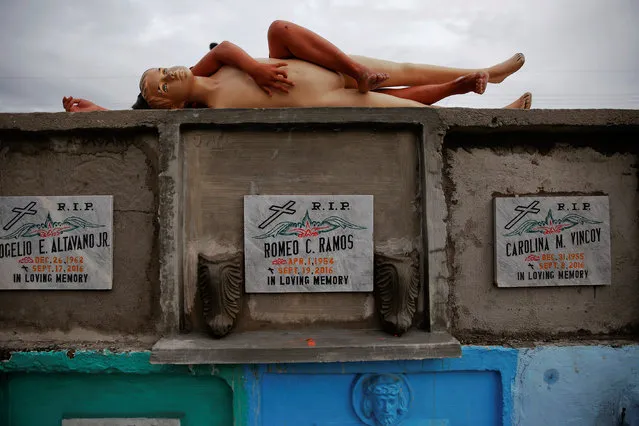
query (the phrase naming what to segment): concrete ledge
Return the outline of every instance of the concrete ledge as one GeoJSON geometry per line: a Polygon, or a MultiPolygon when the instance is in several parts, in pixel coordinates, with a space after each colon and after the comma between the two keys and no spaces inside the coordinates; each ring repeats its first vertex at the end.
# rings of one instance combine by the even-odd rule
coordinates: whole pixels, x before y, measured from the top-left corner
{"type": "Polygon", "coordinates": [[[429,333],[414,329],[401,337],[395,337],[378,330],[309,330],[304,332],[294,331],[266,331],[233,333],[222,339],[217,339],[201,334],[193,334],[164,338],[154,345],[151,355],[151,363],[160,364],[223,364],[268,363],[334,362],[408,360],[461,357],[461,347],[459,341],[447,333],[443,332],[429,333]]]}
{"type": "Polygon", "coordinates": [[[58,350],[62,351],[73,350],[108,350],[112,352],[149,351],[158,338],[158,334],[135,334],[126,335],[116,332],[108,333],[77,327],[67,331],[44,331],[33,328],[29,329],[11,330],[6,329],[0,331],[0,363],[10,353],[24,351],[51,351],[58,350]]]}
{"type": "Polygon", "coordinates": [[[162,124],[176,124],[182,126],[213,126],[301,124],[305,125],[328,124],[346,124],[367,123],[428,125],[435,128],[457,129],[462,131],[466,129],[511,130],[516,128],[560,130],[580,128],[590,130],[594,128],[639,127],[639,110],[609,110],[601,109],[579,110],[524,110],[445,108],[436,109],[430,108],[292,108],[274,109],[209,109],[122,111],[106,111],[86,113],[0,113],[0,131],[38,132],[43,131],[62,131],[84,129],[123,129],[156,128],[162,124]]]}

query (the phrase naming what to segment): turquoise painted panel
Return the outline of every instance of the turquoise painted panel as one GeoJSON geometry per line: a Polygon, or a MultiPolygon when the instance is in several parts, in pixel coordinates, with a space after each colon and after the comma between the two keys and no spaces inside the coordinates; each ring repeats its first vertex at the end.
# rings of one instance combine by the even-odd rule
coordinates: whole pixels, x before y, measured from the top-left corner
{"type": "Polygon", "coordinates": [[[8,424],[8,407],[7,388],[7,375],[1,372],[0,373],[0,425],[8,424]]]}
{"type": "Polygon", "coordinates": [[[515,396],[513,419],[514,424],[520,426],[554,425],[571,426],[597,426],[601,425],[628,426],[639,426],[639,345],[621,347],[599,346],[583,346],[543,347],[532,349],[521,349],[516,382],[513,392],[515,396]]]}
{"type": "MultiPolygon", "coordinates": [[[[0,362],[0,372],[33,372],[50,373],[69,372],[94,373],[121,373],[144,374],[160,373],[173,374],[195,374],[212,375],[218,371],[207,365],[190,367],[183,365],[172,365],[150,364],[150,351],[116,353],[108,350],[101,351],[85,350],[81,351],[69,350],[67,351],[46,351],[12,352],[9,360],[0,362]]],[[[234,368],[232,367],[220,366],[219,371],[221,375],[234,368]]]]}
{"type": "Polygon", "coordinates": [[[127,374],[49,374],[13,373],[5,376],[4,385],[8,426],[60,426],[62,418],[87,417],[156,417],[180,418],[182,426],[197,426],[201,425],[228,426],[233,424],[233,403],[231,390],[221,378],[199,376],[181,376],[158,374],[143,375],[127,374]]]}
{"type": "MultiPolygon", "coordinates": [[[[10,395],[8,391],[9,378],[18,376],[23,373],[59,373],[57,374],[42,374],[44,380],[58,380],[60,373],[82,373],[89,379],[98,375],[110,376],[120,374],[143,383],[146,376],[167,377],[182,377],[192,381],[200,378],[225,396],[219,401],[207,401],[208,406],[217,405],[225,407],[221,416],[216,416],[215,421],[220,421],[224,424],[228,423],[227,418],[233,413],[236,425],[247,425],[248,405],[246,387],[243,386],[245,369],[241,366],[226,365],[222,366],[202,365],[191,366],[183,365],[166,365],[150,364],[150,351],[116,353],[106,350],[95,351],[91,350],[67,351],[47,351],[13,352],[9,360],[0,362],[0,426],[9,425],[9,406],[20,406],[14,400],[10,403],[10,395]],[[232,396],[232,410],[228,408],[227,399],[232,396]]],[[[210,419],[202,419],[202,422],[194,420],[196,424],[211,424],[210,419]]],[[[161,387],[167,394],[174,391],[169,387],[161,387]]],[[[188,390],[182,393],[185,399],[189,397],[188,390]]],[[[148,382],[155,384],[155,380],[148,382]]]]}

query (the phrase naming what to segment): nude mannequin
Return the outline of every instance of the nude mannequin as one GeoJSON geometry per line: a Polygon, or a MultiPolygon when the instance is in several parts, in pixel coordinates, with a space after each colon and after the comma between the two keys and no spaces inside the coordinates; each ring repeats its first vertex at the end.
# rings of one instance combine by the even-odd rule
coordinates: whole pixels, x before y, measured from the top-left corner
{"type": "MultiPolygon", "coordinates": [[[[221,43],[204,56],[190,71],[184,67],[150,69],[145,73],[141,82],[143,93],[152,106],[164,108],[181,108],[189,102],[196,102],[212,108],[334,106],[408,106],[419,107],[431,104],[447,96],[471,92],[483,94],[487,82],[500,82],[523,65],[524,57],[520,53],[502,63],[483,70],[448,68],[429,65],[405,64],[347,55],[329,42],[309,30],[286,21],[275,21],[269,29],[268,36],[270,60],[255,60],[238,47],[228,42],[221,43]],[[400,89],[383,89],[379,87],[400,85],[412,87],[400,89]],[[170,87],[170,95],[163,90],[170,87]]],[[[70,97],[62,100],[66,111],[87,111],[104,109],[88,101],[70,97]]],[[[530,94],[526,94],[506,107],[511,108],[530,108],[530,94]]]]}

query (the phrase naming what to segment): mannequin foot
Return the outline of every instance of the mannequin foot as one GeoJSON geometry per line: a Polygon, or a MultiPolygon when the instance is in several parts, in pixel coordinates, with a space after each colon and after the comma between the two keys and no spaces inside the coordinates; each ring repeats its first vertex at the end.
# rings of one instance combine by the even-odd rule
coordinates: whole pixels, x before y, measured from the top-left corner
{"type": "Polygon", "coordinates": [[[526,109],[526,110],[531,108],[532,100],[532,95],[530,92],[526,92],[519,98],[512,103],[504,107],[506,109],[526,109]]]}
{"type": "Polygon", "coordinates": [[[489,72],[490,76],[488,81],[491,83],[500,83],[506,78],[510,75],[517,71],[524,65],[525,59],[524,55],[522,53],[518,53],[509,59],[501,63],[486,69],[487,72],[489,72]]]}
{"type": "Polygon", "coordinates": [[[365,93],[374,90],[380,87],[382,83],[388,79],[389,75],[386,73],[378,73],[366,70],[367,71],[362,72],[357,82],[359,93],[365,93]]]}
{"type": "Polygon", "coordinates": [[[455,94],[463,94],[471,92],[474,92],[479,94],[483,94],[486,89],[487,83],[489,79],[489,74],[486,72],[477,72],[460,77],[453,81],[454,90],[455,94]]]}

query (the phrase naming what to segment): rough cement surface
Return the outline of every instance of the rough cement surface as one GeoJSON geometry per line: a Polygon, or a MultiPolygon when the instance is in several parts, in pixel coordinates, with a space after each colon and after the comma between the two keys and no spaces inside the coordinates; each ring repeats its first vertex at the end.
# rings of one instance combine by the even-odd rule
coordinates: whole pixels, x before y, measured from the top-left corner
{"type": "Polygon", "coordinates": [[[421,303],[429,308],[425,310],[425,320],[431,331],[450,330],[450,318],[448,309],[450,268],[447,262],[446,250],[447,242],[447,235],[446,220],[448,212],[446,206],[443,173],[444,166],[443,149],[443,139],[446,132],[441,128],[427,128],[422,146],[425,175],[422,183],[424,200],[425,226],[422,231],[425,241],[426,261],[422,266],[421,272],[429,292],[424,292],[421,303]]]}
{"type": "Polygon", "coordinates": [[[113,289],[109,291],[3,291],[0,295],[0,328],[27,331],[67,330],[78,328],[108,332],[138,333],[152,331],[157,313],[158,282],[155,214],[156,210],[155,192],[157,191],[155,161],[157,141],[148,135],[129,133],[120,135],[112,132],[106,137],[95,132],[61,135],[34,134],[26,138],[4,137],[0,140],[0,196],[46,195],[114,195],[114,236],[113,289]]]}
{"type": "Polygon", "coordinates": [[[585,141],[581,137],[544,134],[523,135],[512,133],[501,136],[463,136],[448,140],[447,159],[447,201],[449,205],[449,260],[453,271],[449,304],[453,321],[453,334],[471,336],[461,341],[474,341],[473,336],[485,334],[526,335],[535,338],[542,334],[580,333],[585,334],[630,334],[639,324],[639,201],[637,169],[637,151],[631,149],[631,136],[598,135],[585,141]],[[493,224],[492,197],[496,195],[533,194],[572,194],[608,194],[610,199],[612,269],[612,285],[600,287],[497,288],[493,283],[493,224]],[[613,152],[598,152],[597,147],[608,150],[613,152]]]}
{"type": "Polygon", "coordinates": [[[599,128],[612,130],[614,126],[620,128],[630,126],[636,129],[639,124],[639,115],[637,110],[580,110],[576,109],[564,110],[553,109],[549,110],[514,110],[492,109],[444,108],[440,108],[435,110],[438,117],[446,127],[464,132],[487,133],[487,132],[520,130],[525,127],[530,131],[536,131],[540,130],[553,132],[564,131],[568,129],[589,132],[599,128]]]}
{"type": "Polygon", "coordinates": [[[181,296],[182,290],[181,281],[183,252],[182,239],[182,207],[183,201],[181,188],[182,162],[182,151],[180,142],[178,125],[172,123],[159,125],[159,165],[157,169],[158,177],[158,200],[159,230],[158,234],[160,275],[160,295],[159,299],[160,319],[158,326],[158,332],[171,334],[179,331],[182,324],[181,315],[181,296]]]}
{"type": "MultiPolygon", "coordinates": [[[[185,154],[184,165],[186,187],[185,196],[185,244],[186,250],[184,284],[185,314],[194,313],[191,324],[197,325],[198,312],[193,310],[196,300],[196,265],[198,252],[210,256],[243,251],[243,196],[249,194],[319,194],[361,194],[374,196],[374,248],[389,254],[401,254],[421,247],[418,152],[418,137],[411,132],[404,131],[344,129],[340,131],[307,131],[290,128],[277,131],[214,131],[196,130],[183,133],[185,154]]],[[[253,294],[245,295],[245,303],[238,322],[238,329],[253,329],[266,326],[283,327],[287,324],[350,322],[371,326],[376,324],[371,295],[361,293],[341,296],[322,294],[290,294],[267,297],[253,294]]]]}
{"type": "Polygon", "coordinates": [[[157,333],[149,334],[124,334],[120,332],[106,333],[80,328],[73,328],[68,330],[40,331],[36,329],[32,331],[10,330],[0,332],[0,367],[3,361],[8,360],[13,352],[28,351],[55,351],[62,350],[69,351],[72,356],[74,351],[86,349],[101,350],[113,352],[122,352],[146,350],[150,350],[158,339],[157,333]]]}

